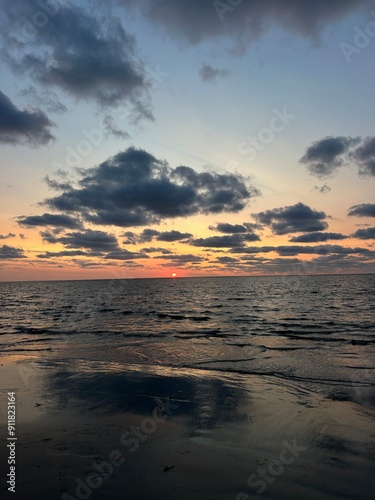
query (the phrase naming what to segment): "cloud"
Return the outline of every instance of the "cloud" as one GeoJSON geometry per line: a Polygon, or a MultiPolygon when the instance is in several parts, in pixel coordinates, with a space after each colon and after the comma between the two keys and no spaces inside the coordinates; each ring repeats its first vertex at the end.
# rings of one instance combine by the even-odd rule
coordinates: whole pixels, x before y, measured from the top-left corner
{"type": "Polygon", "coordinates": [[[375,239],[375,227],[369,227],[371,228],[361,229],[357,230],[352,236],[361,239],[365,240],[368,239],[375,239]]]}
{"type": "Polygon", "coordinates": [[[3,17],[3,40],[6,47],[10,47],[4,57],[13,70],[28,76],[38,85],[62,89],[76,98],[93,101],[102,106],[109,107],[116,107],[121,104],[128,103],[141,110],[141,105],[146,109],[145,97],[149,86],[144,69],[138,56],[134,38],[125,32],[119,20],[113,16],[99,17],[92,8],[89,13],[79,6],[71,3],[54,3],[51,16],[45,15],[47,22],[39,29],[30,21],[38,10],[42,12],[40,2],[34,0],[0,0],[3,17]]]}
{"type": "Polygon", "coordinates": [[[200,69],[199,73],[203,81],[208,82],[216,82],[218,77],[225,77],[229,75],[229,71],[227,69],[221,68],[215,68],[209,64],[203,64],[200,69]]]}
{"type": "Polygon", "coordinates": [[[24,253],[23,249],[9,246],[8,245],[4,245],[0,247],[0,260],[21,259],[26,258],[26,256],[24,253]]]}
{"type": "Polygon", "coordinates": [[[330,192],[332,188],[325,183],[324,185],[320,187],[318,186],[314,186],[314,190],[319,192],[321,194],[326,194],[330,192]]]}
{"type": "Polygon", "coordinates": [[[0,234],[0,240],[2,240],[12,238],[16,236],[14,233],[7,233],[9,234],[5,235],[0,234]]]}
{"type": "Polygon", "coordinates": [[[149,258],[149,256],[143,253],[131,252],[125,249],[121,249],[113,251],[105,255],[104,259],[115,260],[131,260],[143,258],[149,258]]]}
{"type": "Polygon", "coordinates": [[[130,136],[127,132],[122,130],[117,127],[115,123],[113,118],[109,115],[106,115],[102,122],[104,127],[104,128],[106,136],[110,136],[110,135],[118,139],[128,139],[131,137],[130,136]]]}
{"type": "Polygon", "coordinates": [[[17,145],[27,144],[33,146],[45,145],[55,139],[49,129],[54,125],[43,112],[37,109],[22,110],[16,107],[8,97],[4,93],[0,91],[0,143],[6,144],[17,145]]]}
{"type": "Polygon", "coordinates": [[[233,213],[241,211],[251,198],[260,194],[255,188],[247,184],[244,178],[238,174],[221,174],[209,172],[198,173],[190,167],[182,166],[171,168],[167,162],[158,160],[148,152],[131,147],[93,168],[81,171],[78,187],[67,190],[55,197],[45,201],[45,205],[55,210],[80,214],[83,219],[91,223],[124,227],[131,227],[159,223],[164,219],[189,216],[199,214],[233,213]]]}
{"type": "Polygon", "coordinates": [[[120,249],[116,237],[103,231],[87,229],[80,232],[73,232],[67,233],[61,237],[57,237],[47,232],[41,233],[44,240],[50,243],[61,243],[67,248],[88,248],[97,251],[115,251],[120,249]]]}
{"type": "Polygon", "coordinates": [[[231,264],[238,263],[238,259],[232,257],[222,256],[224,257],[219,257],[215,260],[218,262],[224,264],[231,264]]]}
{"type": "Polygon", "coordinates": [[[338,233],[310,232],[312,233],[308,233],[293,237],[288,241],[293,242],[299,242],[304,243],[317,242],[321,242],[331,240],[342,240],[348,238],[348,236],[338,233]]]}
{"type": "Polygon", "coordinates": [[[191,233],[184,233],[175,230],[162,232],[150,228],[146,228],[138,235],[132,232],[126,232],[122,234],[128,238],[123,244],[133,244],[150,242],[155,240],[159,241],[168,242],[172,242],[184,240],[193,236],[191,233]]]}
{"type": "Polygon", "coordinates": [[[351,207],[350,208],[348,212],[348,216],[367,217],[375,217],[375,204],[366,203],[364,204],[355,205],[351,207]]]}
{"type": "Polygon", "coordinates": [[[127,231],[119,235],[126,238],[127,239],[122,242],[125,244],[135,244],[138,242],[138,238],[136,234],[134,232],[130,231],[127,231]]]}
{"type": "MultiPolygon", "coordinates": [[[[375,137],[360,138],[344,137],[327,137],[313,143],[307,150],[304,156],[300,159],[300,163],[305,164],[311,175],[319,178],[332,177],[343,165],[354,164],[358,169],[359,176],[375,176],[375,137]]],[[[327,192],[325,185],[321,188],[315,187],[315,189],[323,193],[327,192]]]]}
{"type": "Polygon", "coordinates": [[[136,242],[144,243],[146,242],[150,242],[154,240],[156,236],[157,236],[161,233],[159,231],[149,228],[147,228],[143,230],[141,234],[137,237],[136,242]]]}
{"type": "Polygon", "coordinates": [[[260,239],[258,235],[250,233],[248,234],[243,234],[236,233],[228,235],[220,236],[215,236],[204,238],[200,238],[193,240],[189,243],[194,246],[203,247],[220,248],[239,247],[244,246],[244,243],[250,241],[259,241],[260,239]]]}
{"type": "Polygon", "coordinates": [[[342,254],[363,254],[368,252],[368,250],[363,248],[358,247],[354,248],[343,247],[339,245],[328,245],[306,246],[291,246],[281,246],[275,247],[275,251],[280,255],[285,256],[293,256],[301,254],[313,254],[324,255],[333,253],[342,254]]]}
{"type": "Polygon", "coordinates": [[[209,229],[215,231],[228,234],[243,233],[253,232],[253,229],[260,229],[261,226],[258,224],[249,223],[237,224],[223,223],[219,223],[215,226],[209,226],[209,229]]]}
{"type": "Polygon", "coordinates": [[[168,242],[172,242],[184,240],[191,237],[193,235],[190,233],[183,233],[179,231],[174,230],[170,231],[162,232],[155,238],[159,241],[168,242]]]}
{"type": "Polygon", "coordinates": [[[356,161],[359,166],[359,174],[364,175],[375,176],[375,137],[367,137],[363,142],[352,154],[352,158],[356,161]]]}
{"type": "Polygon", "coordinates": [[[171,255],[172,253],[173,252],[169,250],[161,247],[144,247],[146,248],[142,248],[141,251],[147,253],[161,253],[164,255],[171,255]]]}
{"type": "MultiPolygon", "coordinates": [[[[198,255],[188,254],[181,254],[179,255],[172,255],[174,256],[166,255],[162,255],[153,257],[153,259],[168,260],[172,265],[181,266],[186,265],[184,264],[200,263],[206,260],[204,257],[198,255]]],[[[170,264],[165,264],[166,267],[170,264]]]]}
{"type": "Polygon", "coordinates": [[[239,2],[233,7],[230,2],[213,0],[140,0],[117,0],[118,4],[128,9],[132,7],[139,10],[150,22],[154,26],[158,26],[169,36],[186,42],[193,45],[209,40],[215,40],[223,38],[229,38],[234,41],[236,46],[245,47],[275,25],[290,32],[299,34],[306,37],[317,37],[327,25],[340,19],[352,12],[361,11],[371,7],[372,3],[368,0],[332,0],[328,2],[324,0],[317,0],[313,2],[297,2],[293,0],[285,0],[281,2],[277,0],[255,0],[239,2]]]}
{"type": "Polygon", "coordinates": [[[45,213],[40,216],[36,216],[18,217],[18,224],[21,226],[54,226],[62,228],[73,229],[82,229],[82,224],[80,220],[76,218],[67,215],[61,214],[55,214],[45,213]]]}
{"type": "Polygon", "coordinates": [[[256,254],[259,253],[267,253],[275,251],[277,247],[273,246],[263,246],[259,247],[255,246],[247,246],[249,247],[237,248],[235,247],[230,250],[233,253],[256,254]]]}
{"type": "Polygon", "coordinates": [[[275,252],[282,256],[293,256],[301,254],[316,254],[320,255],[335,254],[341,254],[348,255],[353,254],[372,255],[371,251],[365,248],[357,247],[353,248],[340,246],[341,245],[328,245],[305,246],[299,245],[288,245],[274,246],[254,247],[232,248],[230,253],[250,254],[275,252]]]}
{"type": "Polygon", "coordinates": [[[37,257],[41,259],[47,259],[59,257],[63,257],[84,256],[91,256],[91,253],[85,252],[81,250],[67,250],[63,251],[57,252],[52,252],[48,251],[42,254],[38,254],[37,257]]]}
{"type": "Polygon", "coordinates": [[[329,226],[324,220],[327,216],[324,212],[315,210],[300,202],[296,204],[296,205],[273,209],[258,213],[259,214],[253,214],[254,218],[260,223],[270,227],[274,234],[281,235],[298,232],[311,232],[320,231],[325,229],[329,226]]]}
{"type": "Polygon", "coordinates": [[[349,149],[360,142],[358,138],[342,137],[327,137],[315,142],[308,148],[304,156],[301,158],[300,162],[306,165],[311,175],[321,178],[330,177],[341,167],[346,163],[346,158],[345,154],[348,153],[349,149]]]}
{"type": "Polygon", "coordinates": [[[53,112],[65,112],[69,109],[62,103],[60,101],[56,93],[50,90],[38,90],[32,85],[21,91],[21,95],[31,99],[34,104],[40,108],[44,108],[48,111],[53,112]]]}

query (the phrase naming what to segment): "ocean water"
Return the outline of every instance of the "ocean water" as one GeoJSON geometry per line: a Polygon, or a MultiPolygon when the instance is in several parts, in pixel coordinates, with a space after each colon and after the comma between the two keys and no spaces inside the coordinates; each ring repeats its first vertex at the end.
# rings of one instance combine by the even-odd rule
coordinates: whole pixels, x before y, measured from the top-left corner
{"type": "Polygon", "coordinates": [[[234,379],[239,375],[256,374],[281,379],[320,393],[333,400],[353,401],[367,407],[375,407],[375,275],[329,275],[317,276],[246,277],[36,282],[0,282],[0,348],[2,353],[59,357],[124,363],[128,365],[188,368],[222,373],[234,379]]]}
{"type": "MultiPolygon", "coordinates": [[[[375,360],[374,275],[345,276],[302,276],[169,279],[0,283],[0,421],[5,422],[7,391],[15,391],[17,400],[17,494],[29,500],[61,498],[64,492],[75,498],[78,478],[85,482],[95,463],[108,458],[113,450],[120,450],[125,460],[122,470],[103,481],[96,497],[142,499],[156,496],[168,500],[213,499],[234,500],[256,498],[261,491],[265,500],[333,499],[366,500],[374,499],[375,429],[375,360]],[[152,423],[155,408],[168,408],[165,422],[152,423]],[[291,445],[299,448],[284,468],[280,460],[291,445]],[[119,439],[124,433],[139,445],[135,452],[119,439]],[[262,470],[268,470],[268,481],[259,480],[262,470]],[[149,433],[139,442],[137,429],[149,433]]],[[[5,446],[0,451],[0,477],[6,477],[5,446]]],[[[6,442],[6,428],[0,425],[0,441],[6,442]]]]}

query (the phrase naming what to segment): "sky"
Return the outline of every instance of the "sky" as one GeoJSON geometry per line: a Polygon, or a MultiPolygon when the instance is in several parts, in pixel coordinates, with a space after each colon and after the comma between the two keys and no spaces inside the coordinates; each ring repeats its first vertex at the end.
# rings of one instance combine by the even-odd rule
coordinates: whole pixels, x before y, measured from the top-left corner
{"type": "Polygon", "coordinates": [[[283,0],[112,0],[106,1],[0,0],[0,77],[0,280],[95,279],[239,275],[375,273],[375,204],[374,195],[375,161],[374,101],[375,2],[366,0],[283,0]]]}

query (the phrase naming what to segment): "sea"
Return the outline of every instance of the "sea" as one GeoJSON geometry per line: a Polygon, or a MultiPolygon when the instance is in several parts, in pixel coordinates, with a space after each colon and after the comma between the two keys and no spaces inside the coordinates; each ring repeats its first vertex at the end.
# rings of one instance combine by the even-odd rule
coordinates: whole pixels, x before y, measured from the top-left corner
{"type": "Polygon", "coordinates": [[[199,369],[208,372],[221,372],[230,377],[255,374],[292,382],[311,390],[317,391],[334,400],[352,401],[371,408],[375,408],[375,275],[320,275],[253,277],[228,277],[25,282],[0,282],[0,349],[3,354],[34,355],[47,359],[51,356],[124,363],[128,365],[199,369]]]}

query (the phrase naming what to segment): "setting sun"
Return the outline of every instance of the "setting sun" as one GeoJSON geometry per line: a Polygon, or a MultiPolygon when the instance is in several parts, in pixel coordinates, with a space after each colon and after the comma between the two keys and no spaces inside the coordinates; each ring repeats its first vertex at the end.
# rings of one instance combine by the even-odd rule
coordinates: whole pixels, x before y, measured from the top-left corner
{"type": "Polygon", "coordinates": [[[178,276],[177,275],[176,273],[172,273],[172,275],[170,275],[174,278],[178,276]]]}

